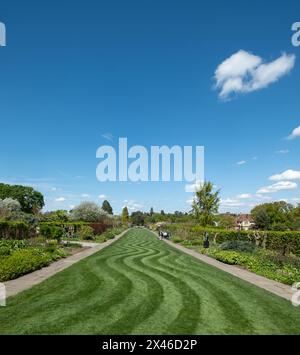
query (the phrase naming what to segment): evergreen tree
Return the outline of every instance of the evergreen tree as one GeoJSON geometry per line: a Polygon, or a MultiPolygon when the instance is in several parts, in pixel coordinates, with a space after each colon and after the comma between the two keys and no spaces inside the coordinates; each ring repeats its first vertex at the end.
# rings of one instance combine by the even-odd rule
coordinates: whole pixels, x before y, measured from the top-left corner
{"type": "Polygon", "coordinates": [[[125,224],[129,222],[129,214],[127,206],[125,206],[122,210],[122,222],[125,224]]]}
{"type": "Polygon", "coordinates": [[[113,210],[110,204],[107,200],[104,200],[102,205],[102,209],[109,214],[113,215],[111,214],[113,214],[113,210]]]}

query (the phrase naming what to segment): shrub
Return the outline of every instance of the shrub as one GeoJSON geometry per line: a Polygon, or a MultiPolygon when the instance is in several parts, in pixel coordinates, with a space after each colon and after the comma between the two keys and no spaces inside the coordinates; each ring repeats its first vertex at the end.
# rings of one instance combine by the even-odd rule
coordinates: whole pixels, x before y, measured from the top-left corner
{"type": "Polygon", "coordinates": [[[173,237],[172,240],[174,243],[182,243],[183,241],[183,239],[179,237],[173,237]]]}
{"type": "Polygon", "coordinates": [[[48,224],[44,224],[40,226],[40,234],[43,236],[48,239],[56,239],[59,243],[65,234],[65,232],[63,228],[58,226],[48,224]]]}
{"type": "Polygon", "coordinates": [[[12,251],[16,250],[23,249],[29,246],[29,244],[27,240],[0,240],[0,256],[5,256],[10,255],[12,251]]]}
{"type": "Polygon", "coordinates": [[[68,242],[64,244],[64,247],[69,248],[80,248],[82,247],[80,243],[68,242]]]}
{"type": "Polygon", "coordinates": [[[77,234],[80,229],[82,225],[87,225],[87,223],[83,222],[69,222],[57,221],[55,222],[43,222],[39,223],[39,227],[38,227],[40,231],[49,227],[58,227],[62,229],[63,231],[63,237],[74,238],[72,237],[77,237],[77,234]]]}
{"type": "Polygon", "coordinates": [[[242,265],[246,263],[248,259],[247,256],[235,251],[223,250],[225,251],[216,251],[212,253],[212,256],[216,258],[218,260],[227,264],[234,265],[242,265]]]}
{"type": "Polygon", "coordinates": [[[52,260],[51,255],[38,249],[24,249],[22,250],[17,250],[11,253],[11,255],[1,258],[0,269],[0,282],[5,281],[16,278],[27,273],[43,267],[49,265],[52,260]]]}
{"type": "Polygon", "coordinates": [[[99,236],[105,239],[106,240],[110,239],[114,239],[114,237],[123,232],[126,228],[127,227],[121,227],[117,228],[112,228],[107,230],[99,236]]]}
{"type": "Polygon", "coordinates": [[[29,238],[30,234],[29,233],[29,226],[27,223],[23,222],[13,221],[15,222],[9,221],[0,221],[0,239],[25,239],[29,238]]]}
{"type": "Polygon", "coordinates": [[[245,241],[234,240],[232,241],[227,241],[222,243],[219,247],[222,250],[233,250],[242,251],[246,252],[251,253],[255,251],[255,247],[252,243],[245,241]]]}
{"type": "Polygon", "coordinates": [[[107,225],[103,223],[89,223],[88,225],[92,228],[95,234],[102,234],[107,229],[107,225]]]}
{"type": "Polygon", "coordinates": [[[299,281],[300,277],[299,259],[280,255],[276,255],[269,251],[261,250],[254,254],[247,253],[231,250],[208,249],[200,248],[199,251],[204,254],[207,254],[220,261],[232,265],[241,265],[250,271],[276,281],[285,283],[290,285],[299,281]]]}
{"type": "Polygon", "coordinates": [[[236,240],[243,241],[248,241],[256,246],[278,251],[284,255],[291,253],[300,256],[300,231],[256,231],[252,230],[246,231],[224,230],[216,228],[209,228],[187,224],[174,224],[167,227],[174,234],[181,236],[184,239],[202,239],[205,232],[209,232],[209,240],[221,245],[223,242],[236,240]]]}
{"type": "Polygon", "coordinates": [[[95,239],[93,227],[92,229],[90,226],[84,226],[86,225],[82,226],[81,227],[77,233],[79,238],[85,240],[93,240],[95,239]]]}
{"type": "Polygon", "coordinates": [[[97,222],[101,222],[109,218],[109,215],[95,203],[93,202],[89,202],[85,201],[87,202],[82,202],[71,211],[70,216],[72,220],[76,221],[97,222]]]}
{"type": "Polygon", "coordinates": [[[46,247],[45,251],[46,250],[48,252],[53,252],[57,249],[58,245],[58,243],[57,239],[50,239],[52,240],[47,240],[46,247]]]}
{"type": "Polygon", "coordinates": [[[197,240],[191,240],[191,244],[194,246],[198,246],[203,245],[203,240],[199,239],[195,239],[197,240]]]}

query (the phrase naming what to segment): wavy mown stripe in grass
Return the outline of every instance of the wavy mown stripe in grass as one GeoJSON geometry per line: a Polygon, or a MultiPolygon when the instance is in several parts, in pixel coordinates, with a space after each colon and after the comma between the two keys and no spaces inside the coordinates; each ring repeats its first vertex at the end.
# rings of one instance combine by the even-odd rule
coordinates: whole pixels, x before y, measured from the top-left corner
{"type": "Polygon", "coordinates": [[[100,252],[76,264],[38,285],[8,300],[8,306],[0,308],[0,334],[10,334],[291,334],[300,333],[300,310],[292,306],[289,302],[195,259],[161,242],[151,233],[142,229],[132,229],[117,242],[100,252]]]}

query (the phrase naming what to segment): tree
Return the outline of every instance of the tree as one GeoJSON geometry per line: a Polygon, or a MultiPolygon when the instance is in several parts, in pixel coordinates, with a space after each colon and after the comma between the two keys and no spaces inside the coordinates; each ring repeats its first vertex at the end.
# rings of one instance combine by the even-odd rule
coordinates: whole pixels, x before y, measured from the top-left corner
{"type": "Polygon", "coordinates": [[[163,211],[162,209],[160,213],[163,217],[165,214],[164,209],[163,211]]]}
{"type": "Polygon", "coordinates": [[[153,207],[150,208],[150,213],[149,213],[151,217],[154,213],[153,207]]]}
{"type": "Polygon", "coordinates": [[[9,197],[10,198],[5,198],[4,200],[0,200],[0,209],[2,209],[6,210],[10,212],[17,211],[21,210],[21,206],[19,202],[19,201],[16,200],[9,197]]]}
{"type": "Polygon", "coordinates": [[[236,223],[236,218],[233,216],[229,214],[221,214],[223,215],[218,215],[217,218],[216,217],[218,227],[222,228],[223,229],[232,229],[235,227],[236,223]]]}
{"type": "Polygon", "coordinates": [[[131,217],[131,220],[132,224],[137,225],[144,225],[145,221],[145,217],[144,213],[140,211],[137,211],[132,213],[130,219],[131,217]]]}
{"type": "Polygon", "coordinates": [[[68,212],[65,210],[56,210],[54,211],[46,212],[41,215],[40,219],[44,221],[54,222],[57,221],[62,222],[66,222],[68,221],[70,216],[68,212]]]}
{"type": "Polygon", "coordinates": [[[107,200],[104,200],[102,205],[102,209],[106,212],[111,215],[113,215],[113,210],[110,204],[107,200]]]}
{"type": "Polygon", "coordinates": [[[129,222],[129,214],[127,206],[125,206],[124,208],[123,206],[122,213],[122,221],[125,225],[126,224],[129,222]]]}
{"type": "Polygon", "coordinates": [[[109,215],[95,203],[93,202],[81,202],[80,204],[73,209],[70,213],[71,219],[75,221],[97,222],[103,222],[107,219],[109,215]]]}
{"type": "Polygon", "coordinates": [[[256,227],[259,229],[263,229],[266,230],[270,229],[271,221],[270,217],[265,209],[257,209],[257,211],[253,213],[251,213],[256,227]]]}
{"type": "Polygon", "coordinates": [[[205,182],[198,186],[195,192],[195,196],[192,205],[192,211],[202,226],[212,225],[213,223],[214,216],[218,211],[220,201],[219,194],[219,190],[213,192],[213,184],[210,182],[205,182]]]}
{"type": "Polygon", "coordinates": [[[275,201],[277,202],[266,203],[259,205],[255,207],[251,210],[251,215],[257,228],[261,229],[265,229],[282,230],[290,229],[293,220],[293,216],[294,206],[284,201],[275,201]]]}
{"type": "Polygon", "coordinates": [[[44,199],[42,194],[31,187],[19,185],[12,185],[0,183],[0,199],[11,198],[18,201],[21,206],[21,210],[26,213],[37,213],[43,208],[44,204],[44,199]]]}
{"type": "Polygon", "coordinates": [[[0,218],[5,219],[12,219],[13,217],[13,215],[19,215],[21,210],[21,206],[19,202],[18,201],[11,198],[6,198],[3,200],[0,199],[0,218]]]}

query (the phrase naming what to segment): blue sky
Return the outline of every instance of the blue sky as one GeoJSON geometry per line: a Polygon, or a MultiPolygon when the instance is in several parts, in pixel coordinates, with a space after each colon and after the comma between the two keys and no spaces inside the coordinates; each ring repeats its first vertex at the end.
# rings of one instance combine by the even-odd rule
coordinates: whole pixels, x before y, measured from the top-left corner
{"type": "Polygon", "coordinates": [[[158,210],[188,210],[192,193],[184,191],[186,183],[100,183],[94,176],[98,162],[95,156],[97,148],[105,143],[117,146],[118,137],[127,137],[129,145],[203,145],[205,149],[205,177],[221,189],[222,202],[221,211],[249,211],[254,204],[271,200],[286,199],[294,203],[299,202],[300,140],[296,130],[294,139],[286,139],[300,124],[299,96],[300,90],[300,47],[292,47],[291,40],[293,23],[300,20],[300,5],[297,0],[273,3],[257,1],[131,1],[27,1],[23,3],[12,0],[0,3],[0,21],[5,23],[7,31],[7,47],[0,47],[0,109],[1,129],[0,152],[0,180],[4,182],[29,184],[42,192],[46,200],[46,209],[69,208],[83,200],[93,200],[99,202],[106,196],[117,213],[125,203],[133,210],[138,209],[149,210],[151,206],[158,210]],[[220,93],[225,86],[236,89],[220,97],[220,93]],[[216,88],[216,68],[222,68],[219,72],[220,86],[216,88]],[[270,176],[292,170],[284,175],[270,179],[270,176]],[[231,57],[227,65],[219,66],[231,57]],[[237,75],[236,68],[241,68],[241,74],[237,75]],[[243,72],[245,66],[251,69],[243,72]]]}

